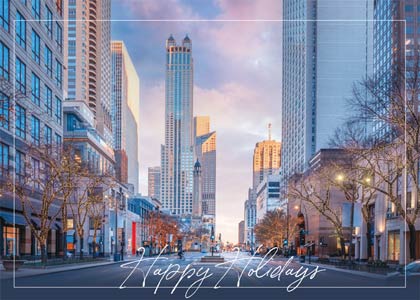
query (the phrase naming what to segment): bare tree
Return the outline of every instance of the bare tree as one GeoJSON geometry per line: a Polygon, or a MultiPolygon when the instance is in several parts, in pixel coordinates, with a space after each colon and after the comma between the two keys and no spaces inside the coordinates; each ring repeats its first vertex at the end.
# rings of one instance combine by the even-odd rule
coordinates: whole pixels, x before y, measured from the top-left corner
{"type": "Polygon", "coordinates": [[[83,259],[84,251],[83,253],[84,244],[85,226],[92,205],[97,205],[98,199],[98,190],[101,190],[101,195],[103,198],[103,189],[107,190],[115,181],[113,180],[113,176],[106,173],[98,173],[85,166],[77,175],[79,177],[74,180],[79,183],[75,189],[70,199],[69,204],[71,214],[75,223],[76,230],[80,244],[79,254],[81,259],[83,259]]]}
{"type": "Polygon", "coordinates": [[[100,188],[95,191],[95,193],[89,196],[90,200],[89,199],[90,204],[88,208],[88,215],[92,223],[93,235],[93,239],[92,243],[93,249],[93,257],[97,256],[96,255],[96,247],[97,233],[101,228],[104,223],[105,213],[106,207],[108,203],[104,200],[104,192],[102,188],[100,188]]]}
{"type": "Polygon", "coordinates": [[[256,240],[261,243],[267,246],[272,247],[276,246],[279,247],[282,245],[284,240],[289,238],[288,235],[293,237],[297,230],[297,220],[293,219],[289,221],[289,225],[287,219],[289,216],[282,210],[276,209],[278,210],[269,211],[265,214],[263,218],[255,227],[255,232],[256,240]],[[290,226],[288,231],[287,226],[290,226]]]}
{"type": "Polygon", "coordinates": [[[22,212],[25,219],[41,249],[41,260],[44,265],[47,261],[47,244],[48,234],[60,214],[63,203],[61,188],[59,179],[62,169],[62,161],[59,151],[51,152],[51,145],[28,145],[25,146],[25,157],[20,156],[15,168],[14,172],[9,172],[5,186],[8,191],[15,194],[18,201],[16,208],[22,212]]]}
{"type": "Polygon", "coordinates": [[[398,214],[406,223],[409,230],[409,251],[410,259],[416,259],[416,232],[415,223],[420,214],[419,193],[420,123],[419,103],[420,97],[420,53],[417,51],[412,59],[406,64],[396,64],[392,71],[391,80],[387,79],[388,73],[380,77],[373,77],[365,79],[355,84],[353,91],[353,95],[349,100],[349,108],[356,113],[348,121],[343,130],[338,130],[335,136],[335,144],[351,153],[359,162],[362,169],[370,169],[375,177],[368,188],[382,194],[395,206],[398,214]],[[411,188],[411,194],[417,207],[411,207],[412,199],[405,199],[407,194],[400,196],[401,191],[398,186],[399,181],[406,182],[406,188],[411,188]],[[380,130],[371,132],[367,129],[373,125],[380,130]]]}

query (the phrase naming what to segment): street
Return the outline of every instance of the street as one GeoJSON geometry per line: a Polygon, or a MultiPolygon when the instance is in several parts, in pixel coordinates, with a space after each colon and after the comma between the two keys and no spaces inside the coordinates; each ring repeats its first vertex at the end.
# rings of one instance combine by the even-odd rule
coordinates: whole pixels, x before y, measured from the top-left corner
{"type": "MultiPolygon", "coordinates": [[[[126,262],[49,274],[17,278],[15,284],[18,289],[12,290],[13,279],[2,280],[2,294],[7,296],[24,291],[28,292],[33,291],[39,292],[39,288],[68,288],[72,296],[81,291],[73,288],[90,288],[94,289],[96,296],[103,293],[110,298],[115,291],[139,295],[149,295],[149,297],[166,299],[172,293],[171,299],[177,295],[183,298],[194,297],[201,298],[210,295],[220,295],[231,294],[249,296],[256,293],[260,295],[283,294],[285,299],[293,299],[297,296],[307,298],[302,294],[314,296],[329,286],[334,294],[338,292],[340,287],[345,288],[353,293],[363,291],[362,295],[367,295],[372,292],[385,291],[388,296],[392,295],[396,292],[400,295],[407,294],[402,299],[419,299],[414,296],[419,292],[419,285],[412,284],[410,289],[405,289],[403,280],[389,282],[382,276],[368,274],[361,276],[360,274],[329,269],[323,270],[315,265],[311,266],[303,265],[285,258],[263,259],[259,257],[252,258],[248,253],[242,252],[238,253],[223,253],[225,264],[205,264],[198,262],[203,253],[185,253],[185,260],[180,260],[177,256],[144,258],[126,262]],[[37,290],[26,289],[30,287],[37,287],[37,290]],[[148,289],[142,289],[143,284],[148,289]],[[357,287],[364,289],[353,289],[357,287]]],[[[50,289],[51,293],[57,293],[60,289],[50,289]]]]}

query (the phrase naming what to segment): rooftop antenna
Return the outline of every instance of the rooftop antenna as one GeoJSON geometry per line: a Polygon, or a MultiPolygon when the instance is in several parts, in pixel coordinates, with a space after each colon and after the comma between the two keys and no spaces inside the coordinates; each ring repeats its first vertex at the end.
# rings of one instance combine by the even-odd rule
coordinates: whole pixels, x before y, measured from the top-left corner
{"type": "Polygon", "coordinates": [[[268,126],[268,140],[271,141],[271,123],[269,123],[268,126]]]}

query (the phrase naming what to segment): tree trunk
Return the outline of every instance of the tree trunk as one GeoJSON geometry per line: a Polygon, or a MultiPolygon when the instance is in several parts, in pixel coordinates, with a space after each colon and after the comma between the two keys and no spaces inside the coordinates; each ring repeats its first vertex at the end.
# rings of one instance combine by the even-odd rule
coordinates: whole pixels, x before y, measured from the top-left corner
{"type": "Polygon", "coordinates": [[[344,260],[345,258],[345,242],[343,237],[338,238],[340,239],[341,251],[341,255],[344,260]]]}
{"type": "Polygon", "coordinates": [[[83,254],[84,242],[83,233],[80,237],[80,252],[79,250],[80,255],[80,259],[83,259],[83,254]]]}
{"type": "Polygon", "coordinates": [[[414,224],[408,224],[409,234],[409,248],[410,260],[414,261],[415,259],[416,261],[416,251],[415,247],[416,243],[416,229],[414,224]]]}
{"type": "Polygon", "coordinates": [[[65,231],[63,230],[62,242],[63,254],[63,260],[67,260],[67,231],[65,231]]]}
{"type": "Polygon", "coordinates": [[[93,247],[92,251],[93,259],[95,259],[96,253],[96,243],[95,241],[96,237],[93,237],[94,240],[92,242],[92,247],[93,247]]]}
{"type": "Polygon", "coordinates": [[[67,214],[66,205],[64,204],[61,211],[62,215],[63,231],[62,242],[63,256],[63,260],[67,260],[67,229],[68,231],[67,224],[67,214]]]}
{"type": "Polygon", "coordinates": [[[96,231],[96,227],[94,230],[93,240],[92,242],[93,252],[92,250],[93,255],[93,259],[95,259],[96,253],[96,235],[97,237],[96,231]]]}
{"type": "Polygon", "coordinates": [[[45,266],[47,262],[47,249],[46,240],[41,242],[41,263],[45,266]]]}
{"type": "Polygon", "coordinates": [[[371,249],[371,227],[370,223],[367,223],[366,235],[367,243],[366,242],[367,248],[367,257],[368,261],[372,256],[371,249]]]}

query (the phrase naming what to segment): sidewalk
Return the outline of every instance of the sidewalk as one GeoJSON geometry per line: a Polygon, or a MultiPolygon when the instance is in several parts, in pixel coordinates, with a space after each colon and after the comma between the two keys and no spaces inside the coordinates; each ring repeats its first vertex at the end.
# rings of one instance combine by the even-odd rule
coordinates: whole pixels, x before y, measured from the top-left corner
{"type": "MultiPolygon", "coordinates": [[[[324,269],[329,270],[346,273],[355,275],[362,276],[369,278],[378,279],[385,279],[387,275],[378,274],[364,271],[354,270],[347,269],[332,265],[319,263],[316,261],[311,261],[310,265],[307,261],[307,257],[305,263],[303,263],[299,262],[300,257],[296,256],[298,257],[294,257],[293,262],[300,264],[300,265],[308,267],[309,266],[315,267],[317,266],[324,269]]],[[[287,261],[288,258],[280,257],[280,261],[281,260],[287,261]]]]}
{"type": "MultiPolygon", "coordinates": [[[[15,278],[27,277],[37,275],[56,273],[74,270],[81,269],[97,267],[108,265],[116,264],[120,264],[141,258],[134,255],[128,254],[123,261],[114,262],[112,256],[109,260],[100,262],[93,262],[79,263],[63,265],[56,265],[48,266],[45,268],[39,268],[23,267],[18,269],[15,273],[15,278]]],[[[5,271],[4,267],[0,263],[0,280],[9,279],[13,279],[13,271],[5,271]]],[[[169,257],[173,258],[177,257],[177,254],[171,254],[169,255],[164,255],[164,257],[169,257]]],[[[150,257],[144,257],[149,258],[155,257],[155,255],[150,257]]]]}
{"type": "MultiPolygon", "coordinates": [[[[121,263],[130,261],[132,259],[126,259],[123,261],[115,262],[111,260],[103,262],[96,262],[78,263],[66,265],[48,266],[45,268],[19,268],[15,273],[15,277],[18,278],[39,275],[55,273],[68,271],[80,269],[90,268],[121,263]]],[[[1,264],[0,267],[0,280],[9,279],[13,278],[14,271],[6,271],[1,264]]]]}

